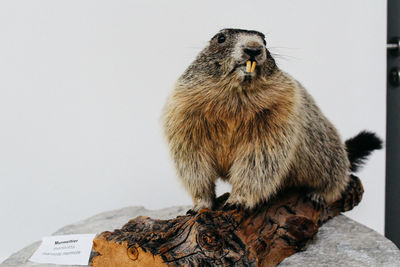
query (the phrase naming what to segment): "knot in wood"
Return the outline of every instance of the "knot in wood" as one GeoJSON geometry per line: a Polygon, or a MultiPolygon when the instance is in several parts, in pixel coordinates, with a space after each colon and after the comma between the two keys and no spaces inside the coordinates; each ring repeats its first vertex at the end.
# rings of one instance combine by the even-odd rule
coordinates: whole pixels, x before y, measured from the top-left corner
{"type": "Polygon", "coordinates": [[[137,259],[139,255],[139,254],[138,250],[134,247],[130,247],[129,249],[128,247],[127,253],[128,257],[132,260],[134,261],[137,260],[137,259]]]}
{"type": "Polygon", "coordinates": [[[288,231],[291,235],[295,237],[297,241],[301,241],[310,239],[313,236],[318,232],[318,228],[317,224],[313,222],[313,221],[303,216],[292,216],[288,218],[287,217],[286,223],[288,231]]]}
{"type": "Polygon", "coordinates": [[[222,239],[220,235],[215,231],[211,230],[206,230],[208,231],[201,231],[198,233],[198,237],[197,237],[199,245],[203,248],[208,249],[206,250],[216,251],[221,249],[222,247],[222,239]]]}

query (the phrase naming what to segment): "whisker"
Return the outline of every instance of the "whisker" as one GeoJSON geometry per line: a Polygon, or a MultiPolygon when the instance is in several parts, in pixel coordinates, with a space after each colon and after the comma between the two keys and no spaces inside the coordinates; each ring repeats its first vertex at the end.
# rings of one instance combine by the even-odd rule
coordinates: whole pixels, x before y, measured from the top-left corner
{"type": "Polygon", "coordinates": [[[287,55],[275,53],[270,52],[270,53],[272,56],[273,57],[276,59],[291,60],[299,60],[299,58],[294,56],[287,55]]]}
{"type": "Polygon", "coordinates": [[[286,47],[280,47],[277,46],[273,47],[268,47],[268,49],[272,56],[275,58],[286,60],[299,60],[299,58],[291,55],[292,53],[293,55],[293,50],[297,50],[300,48],[286,47]],[[281,51],[286,49],[287,50],[292,50],[292,52],[286,51],[286,53],[282,53],[281,51]]]}
{"type": "Polygon", "coordinates": [[[196,46],[198,47],[194,46],[188,46],[185,48],[196,49],[202,49],[205,47],[196,46]]]}
{"type": "Polygon", "coordinates": [[[268,49],[284,49],[295,50],[299,50],[300,48],[293,47],[277,46],[267,46],[268,49]]]}

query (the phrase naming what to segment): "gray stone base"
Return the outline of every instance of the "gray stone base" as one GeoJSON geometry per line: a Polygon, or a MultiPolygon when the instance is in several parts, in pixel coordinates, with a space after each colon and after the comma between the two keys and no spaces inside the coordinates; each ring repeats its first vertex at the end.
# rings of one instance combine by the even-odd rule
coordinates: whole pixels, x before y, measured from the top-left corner
{"type": "MultiPolygon", "coordinates": [[[[323,225],[314,239],[308,246],[305,251],[297,253],[285,259],[279,266],[365,266],[396,267],[400,267],[400,251],[392,242],[376,232],[342,215],[334,218],[323,225]]],[[[122,227],[127,221],[140,215],[163,219],[169,219],[185,213],[190,208],[189,207],[173,207],[155,211],[147,210],[142,207],[130,207],[102,213],[75,224],[65,226],[53,234],[55,235],[97,233],[122,227]]],[[[17,252],[3,262],[0,266],[4,267],[13,266],[28,267],[32,266],[51,267],[65,265],[42,264],[33,263],[28,260],[40,244],[40,240],[17,252]]]]}

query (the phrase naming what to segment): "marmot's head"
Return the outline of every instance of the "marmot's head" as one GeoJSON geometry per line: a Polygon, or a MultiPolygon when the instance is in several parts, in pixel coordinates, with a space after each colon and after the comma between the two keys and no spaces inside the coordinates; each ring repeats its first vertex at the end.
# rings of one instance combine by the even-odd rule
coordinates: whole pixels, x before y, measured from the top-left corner
{"type": "Polygon", "coordinates": [[[209,42],[209,43],[201,52],[185,73],[182,78],[187,81],[199,82],[204,79],[216,80],[227,79],[231,82],[242,83],[242,84],[251,83],[261,77],[267,77],[277,68],[274,60],[266,47],[265,35],[256,31],[243,30],[239,29],[223,29],[216,34],[209,42]]]}

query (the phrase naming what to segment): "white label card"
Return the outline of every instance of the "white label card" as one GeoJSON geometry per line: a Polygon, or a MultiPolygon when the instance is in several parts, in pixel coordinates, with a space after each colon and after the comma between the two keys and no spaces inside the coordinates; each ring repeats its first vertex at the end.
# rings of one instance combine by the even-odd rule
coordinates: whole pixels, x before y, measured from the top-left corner
{"type": "Polygon", "coordinates": [[[47,263],[67,265],[88,265],[90,255],[93,241],[95,234],[77,234],[75,235],[66,235],[43,237],[42,242],[40,246],[32,256],[29,261],[40,263],[47,263]]]}

